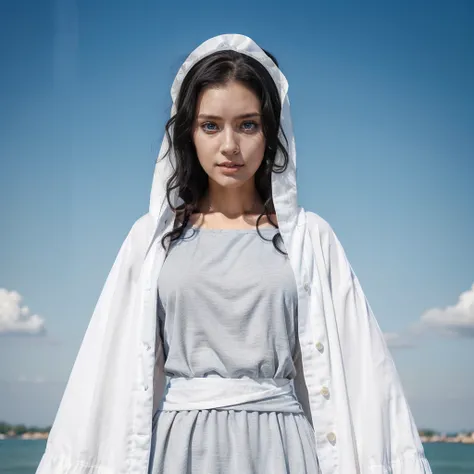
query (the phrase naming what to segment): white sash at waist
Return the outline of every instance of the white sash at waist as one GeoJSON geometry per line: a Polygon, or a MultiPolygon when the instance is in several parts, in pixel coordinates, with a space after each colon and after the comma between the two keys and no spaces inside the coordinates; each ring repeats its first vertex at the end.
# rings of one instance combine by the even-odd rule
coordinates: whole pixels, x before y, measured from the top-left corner
{"type": "Polygon", "coordinates": [[[215,377],[195,378],[171,377],[168,384],[159,409],[161,411],[202,410],[219,409],[232,409],[266,411],[302,412],[302,408],[295,395],[293,381],[289,379],[279,379],[226,378],[215,377]]]}

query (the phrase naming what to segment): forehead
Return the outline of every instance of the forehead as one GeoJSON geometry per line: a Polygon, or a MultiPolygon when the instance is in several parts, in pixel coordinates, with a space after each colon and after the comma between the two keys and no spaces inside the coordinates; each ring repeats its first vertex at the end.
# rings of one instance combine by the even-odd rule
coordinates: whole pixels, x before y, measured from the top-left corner
{"type": "Polygon", "coordinates": [[[202,114],[217,115],[225,118],[231,116],[235,116],[254,112],[255,113],[260,113],[260,101],[253,91],[242,84],[237,82],[231,82],[224,85],[206,87],[200,94],[196,109],[197,114],[202,114]]]}

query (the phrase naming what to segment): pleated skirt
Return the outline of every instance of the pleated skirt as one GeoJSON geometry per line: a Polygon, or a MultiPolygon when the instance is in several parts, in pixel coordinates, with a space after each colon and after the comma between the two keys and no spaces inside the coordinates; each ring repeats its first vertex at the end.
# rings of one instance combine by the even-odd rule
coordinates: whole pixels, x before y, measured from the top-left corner
{"type": "Polygon", "coordinates": [[[158,411],[153,421],[153,438],[149,474],[319,474],[319,470],[313,429],[303,413],[292,413],[213,409],[208,410],[174,411],[158,411]]]}

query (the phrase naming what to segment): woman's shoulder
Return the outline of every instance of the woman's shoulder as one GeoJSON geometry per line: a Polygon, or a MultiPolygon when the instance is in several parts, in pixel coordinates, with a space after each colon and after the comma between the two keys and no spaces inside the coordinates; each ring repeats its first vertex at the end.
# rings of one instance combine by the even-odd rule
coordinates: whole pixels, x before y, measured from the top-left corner
{"type": "Polygon", "coordinates": [[[305,212],[306,216],[306,220],[307,226],[310,232],[317,232],[321,234],[331,234],[335,232],[332,227],[327,220],[326,220],[321,216],[315,212],[306,210],[305,212]]]}
{"type": "Polygon", "coordinates": [[[328,221],[315,212],[305,210],[306,218],[306,228],[313,242],[318,241],[323,250],[329,246],[340,245],[339,241],[333,228],[328,221]]]}
{"type": "Polygon", "coordinates": [[[154,226],[156,222],[150,213],[146,213],[137,219],[133,225],[130,231],[130,237],[137,241],[145,240],[154,230],[154,226]]]}

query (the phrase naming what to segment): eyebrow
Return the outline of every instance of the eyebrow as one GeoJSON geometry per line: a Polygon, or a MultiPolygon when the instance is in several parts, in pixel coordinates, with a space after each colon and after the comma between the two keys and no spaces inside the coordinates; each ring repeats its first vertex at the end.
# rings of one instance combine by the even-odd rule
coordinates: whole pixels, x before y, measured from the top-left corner
{"type": "MultiPolygon", "coordinates": [[[[262,114],[255,112],[250,113],[242,114],[236,117],[238,119],[250,118],[255,117],[260,117],[261,115],[262,114]]],[[[222,117],[216,115],[200,114],[199,113],[198,118],[205,119],[218,120],[222,120],[222,117]]]]}

